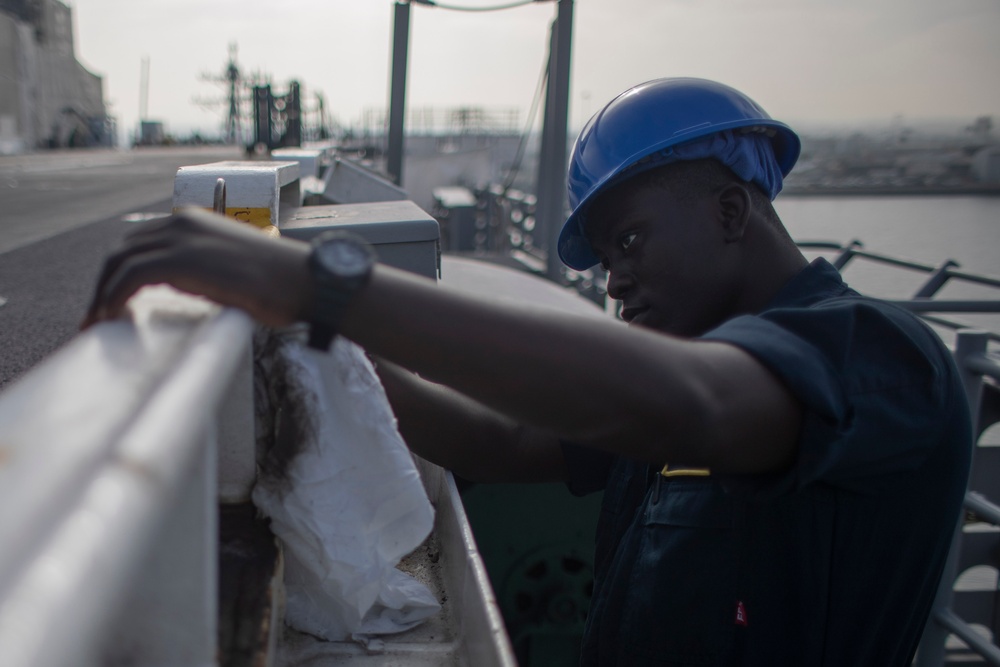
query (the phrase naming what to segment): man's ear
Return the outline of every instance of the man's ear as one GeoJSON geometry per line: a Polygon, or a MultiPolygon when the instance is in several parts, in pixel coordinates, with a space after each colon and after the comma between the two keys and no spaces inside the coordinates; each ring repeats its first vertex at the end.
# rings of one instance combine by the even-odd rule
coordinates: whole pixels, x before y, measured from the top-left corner
{"type": "Polygon", "coordinates": [[[743,237],[749,222],[752,208],[750,194],[746,187],[738,183],[728,183],[717,193],[717,202],[719,209],[719,217],[722,227],[725,241],[728,243],[740,241],[743,237]]]}

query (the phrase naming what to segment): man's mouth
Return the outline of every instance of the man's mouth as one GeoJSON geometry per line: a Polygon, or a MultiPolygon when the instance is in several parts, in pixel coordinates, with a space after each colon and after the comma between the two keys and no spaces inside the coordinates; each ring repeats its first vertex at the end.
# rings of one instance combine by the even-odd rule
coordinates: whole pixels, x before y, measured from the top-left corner
{"type": "Polygon", "coordinates": [[[626,322],[630,323],[637,318],[649,310],[649,306],[636,306],[632,307],[626,307],[621,310],[621,318],[626,322]]]}

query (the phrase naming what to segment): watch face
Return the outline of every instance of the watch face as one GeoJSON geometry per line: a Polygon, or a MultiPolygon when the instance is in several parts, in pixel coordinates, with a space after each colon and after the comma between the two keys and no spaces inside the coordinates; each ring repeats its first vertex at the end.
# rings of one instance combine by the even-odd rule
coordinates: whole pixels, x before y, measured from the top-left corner
{"type": "Polygon", "coordinates": [[[321,264],[336,275],[348,277],[363,275],[370,269],[371,259],[367,250],[350,239],[337,239],[322,244],[316,249],[317,257],[321,264]]]}

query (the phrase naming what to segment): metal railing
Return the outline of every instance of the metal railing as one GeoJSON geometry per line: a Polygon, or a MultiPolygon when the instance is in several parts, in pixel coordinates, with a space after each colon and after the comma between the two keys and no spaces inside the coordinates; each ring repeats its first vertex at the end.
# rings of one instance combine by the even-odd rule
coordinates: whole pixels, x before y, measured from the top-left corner
{"type": "MultiPolygon", "coordinates": [[[[952,330],[968,328],[968,324],[932,315],[929,313],[1000,313],[1000,299],[980,300],[936,298],[945,285],[953,281],[993,288],[1000,288],[1000,278],[992,276],[959,270],[959,264],[950,259],[936,265],[905,259],[867,250],[859,240],[853,240],[846,244],[827,241],[799,241],[796,245],[805,250],[829,251],[835,253],[830,261],[841,272],[855,258],[865,259],[878,264],[929,274],[927,278],[918,288],[910,299],[887,299],[892,302],[919,313],[928,321],[952,330]]],[[[1000,341],[1000,333],[988,332],[988,337],[994,341],[1000,341]]]]}
{"type": "MultiPolygon", "coordinates": [[[[475,206],[468,210],[461,206],[452,206],[438,198],[431,213],[440,222],[448,237],[467,239],[467,242],[447,245],[445,250],[485,256],[505,257],[521,269],[542,276],[548,276],[548,254],[544,247],[548,242],[544,237],[546,232],[537,225],[537,198],[533,195],[497,183],[481,189],[467,191],[475,200],[475,206]],[[458,229],[462,225],[468,225],[468,230],[458,229]]],[[[606,273],[598,267],[582,271],[562,267],[560,274],[561,284],[573,289],[586,298],[603,306],[606,299],[606,273]]]]}
{"type": "MultiPolygon", "coordinates": [[[[999,619],[997,617],[998,595],[996,590],[992,594],[992,613],[988,609],[982,618],[966,620],[960,617],[953,608],[955,597],[954,585],[958,575],[977,565],[990,565],[995,568],[1000,561],[1000,534],[993,532],[985,534],[987,542],[984,549],[980,539],[979,549],[970,549],[977,534],[968,532],[964,522],[960,522],[956,529],[951,550],[928,623],[921,641],[915,665],[919,667],[938,667],[945,664],[948,652],[946,646],[949,634],[956,636],[989,664],[1000,666],[1000,649],[996,644],[999,619]],[[993,641],[983,636],[971,624],[977,621],[980,626],[985,626],[993,633],[993,641]]],[[[989,339],[988,332],[965,330],[958,332],[954,353],[957,365],[962,373],[976,439],[991,425],[992,418],[984,420],[984,377],[1000,382],[1000,363],[986,352],[989,339]]],[[[970,489],[965,496],[964,510],[976,518],[977,522],[1000,526],[1000,507],[976,489],[970,489]]],[[[973,467],[983,464],[977,460],[980,453],[978,445],[973,457],[973,467]]]]}
{"type": "Polygon", "coordinates": [[[5,391],[0,406],[0,538],[0,648],[3,664],[31,666],[122,664],[201,666],[215,664],[217,616],[217,498],[247,494],[254,470],[252,395],[250,380],[250,320],[243,314],[157,288],[132,301],[136,324],[117,322],[97,325],[5,391]],[[226,457],[251,457],[241,465],[223,465],[225,472],[218,476],[216,451],[221,445],[226,457]]]}
{"type": "MultiPolygon", "coordinates": [[[[33,667],[121,665],[208,667],[230,657],[221,648],[220,615],[220,503],[239,508],[248,502],[257,473],[251,322],[241,311],[225,310],[165,288],[148,289],[130,302],[135,322],[105,322],[82,334],[0,394],[0,590],[0,664],[33,667]]],[[[437,512],[432,540],[440,570],[430,585],[448,600],[449,611],[427,622],[429,629],[385,639],[385,659],[368,656],[365,664],[444,664],[511,667],[516,663],[453,479],[439,467],[423,463],[420,473],[437,512]]],[[[275,664],[284,633],[278,602],[271,602],[270,621],[255,629],[266,635],[253,664],[275,664]]],[[[308,644],[309,661],[321,655],[325,664],[349,663],[366,655],[364,647],[347,642],[308,644]]],[[[295,639],[300,651],[312,639],[295,639]]],[[[259,610],[246,608],[248,619],[259,610]]]]}

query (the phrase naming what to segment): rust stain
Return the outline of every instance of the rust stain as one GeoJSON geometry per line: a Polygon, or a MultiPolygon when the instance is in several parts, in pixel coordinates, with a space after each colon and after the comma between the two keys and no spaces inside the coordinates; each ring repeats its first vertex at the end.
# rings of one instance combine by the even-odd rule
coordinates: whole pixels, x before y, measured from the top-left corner
{"type": "Polygon", "coordinates": [[[272,662],[273,657],[270,653],[272,633],[278,632],[279,628],[273,628],[271,622],[274,615],[274,606],[280,602],[276,598],[281,596],[277,589],[283,585],[283,553],[277,540],[274,538],[275,556],[273,574],[265,592],[264,604],[253,667],[268,667],[272,662]]]}
{"type": "Polygon", "coordinates": [[[276,539],[270,531],[268,521],[258,516],[256,508],[251,502],[220,505],[220,540],[219,625],[220,667],[265,667],[274,661],[273,649],[281,629],[279,606],[281,591],[275,587],[281,583],[282,559],[276,539]]]}
{"type": "Polygon", "coordinates": [[[155,471],[148,466],[142,463],[126,458],[118,458],[118,464],[126,470],[149,482],[158,483],[160,480],[155,471]]]}

